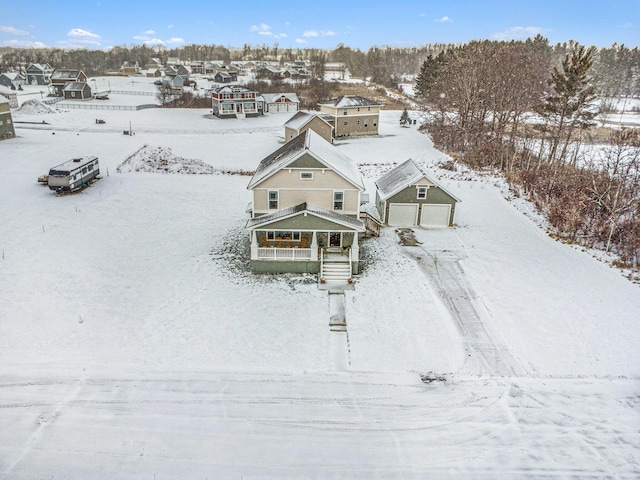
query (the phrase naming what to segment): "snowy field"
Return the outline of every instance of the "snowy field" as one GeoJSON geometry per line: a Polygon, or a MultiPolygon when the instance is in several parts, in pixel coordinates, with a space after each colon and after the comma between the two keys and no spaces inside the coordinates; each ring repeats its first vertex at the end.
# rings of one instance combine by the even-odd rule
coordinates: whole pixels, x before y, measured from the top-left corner
{"type": "MultiPolygon", "coordinates": [[[[47,114],[15,114],[16,128],[17,139],[0,142],[0,477],[8,479],[403,478],[636,478],[640,477],[640,288],[587,252],[554,241],[527,215],[501,195],[500,185],[490,179],[431,170],[460,199],[454,229],[414,229],[420,246],[401,247],[392,228],[362,243],[364,269],[346,298],[347,334],[330,332],[328,292],[318,290],[314,277],[302,275],[256,276],[246,270],[247,176],[117,172],[117,166],[144,146],[170,148],[175,155],[200,160],[220,170],[251,170],[282,143],[284,114],[244,120],[214,120],[208,110],[153,109],[129,112],[76,110],[47,114]],[[82,154],[100,156],[102,179],[80,193],[58,197],[35,181],[51,167],[82,154]],[[447,380],[420,381],[428,373],[447,380]],[[123,135],[130,122],[134,135],[123,135]]],[[[360,165],[371,199],[375,198],[373,181],[394,164],[411,158],[430,166],[448,158],[413,128],[400,128],[398,112],[382,112],[379,138],[339,141],[336,146],[360,165]]]]}

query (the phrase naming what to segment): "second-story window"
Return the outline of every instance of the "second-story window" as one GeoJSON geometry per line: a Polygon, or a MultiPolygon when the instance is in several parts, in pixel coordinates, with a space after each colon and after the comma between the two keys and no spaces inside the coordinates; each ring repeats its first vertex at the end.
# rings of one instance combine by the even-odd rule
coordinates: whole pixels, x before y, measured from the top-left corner
{"type": "Polygon", "coordinates": [[[300,172],[300,179],[303,180],[313,180],[313,172],[309,172],[303,171],[304,172],[300,172]]]}
{"type": "Polygon", "coordinates": [[[347,115],[348,113],[348,112],[347,108],[344,108],[343,111],[343,115],[347,115]]]}
{"type": "Polygon", "coordinates": [[[427,187],[421,186],[420,185],[417,189],[417,199],[426,199],[427,195],[427,187]]]}
{"type": "Polygon", "coordinates": [[[344,202],[344,192],[340,191],[336,191],[335,193],[334,191],[334,205],[333,209],[336,210],[343,210],[344,202]]]}
{"type": "Polygon", "coordinates": [[[270,211],[272,209],[277,210],[278,208],[278,191],[269,191],[268,194],[268,201],[270,211]]]}

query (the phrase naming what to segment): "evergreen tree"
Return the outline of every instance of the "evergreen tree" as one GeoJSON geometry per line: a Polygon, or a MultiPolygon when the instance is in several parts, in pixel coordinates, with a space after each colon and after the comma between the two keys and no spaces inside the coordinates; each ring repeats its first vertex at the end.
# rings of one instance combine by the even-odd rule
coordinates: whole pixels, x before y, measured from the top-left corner
{"type": "Polygon", "coordinates": [[[404,127],[411,123],[411,120],[408,113],[407,109],[405,108],[402,113],[400,119],[400,126],[404,127]]]}
{"type": "Polygon", "coordinates": [[[572,52],[567,54],[562,62],[561,68],[554,67],[549,82],[551,88],[539,110],[545,121],[544,129],[550,133],[549,161],[553,163],[557,160],[563,161],[569,145],[576,130],[584,130],[593,125],[592,121],[597,113],[594,103],[596,97],[592,79],[588,73],[594,62],[594,48],[587,49],[583,46],[577,46],[572,52]]]}
{"type": "Polygon", "coordinates": [[[442,67],[446,61],[445,56],[445,52],[442,51],[434,57],[431,53],[421,66],[420,71],[416,79],[416,83],[414,91],[417,97],[427,98],[438,77],[439,74],[442,67]]]}

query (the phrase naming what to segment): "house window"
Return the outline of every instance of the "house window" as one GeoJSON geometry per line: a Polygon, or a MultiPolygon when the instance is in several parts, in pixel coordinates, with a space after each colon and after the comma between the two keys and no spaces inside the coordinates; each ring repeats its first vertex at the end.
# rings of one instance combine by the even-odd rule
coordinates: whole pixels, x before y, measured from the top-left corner
{"type": "Polygon", "coordinates": [[[75,97],[75,92],[71,92],[71,97],[75,97]]]}
{"type": "Polygon", "coordinates": [[[345,126],[349,125],[348,124],[348,121],[344,121],[343,124],[345,126]]]}
{"type": "Polygon", "coordinates": [[[365,128],[368,127],[368,120],[364,120],[364,126],[365,128]]]}
{"type": "Polygon", "coordinates": [[[272,210],[277,210],[278,208],[278,191],[269,191],[268,194],[268,199],[269,209],[272,210]]]}
{"type": "Polygon", "coordinates": [[[371,107],[368,107],[368,111],[371,111],[371,107]]]}
{"type": "Polygon", "coordinates": [[[420,185],[417,189],[417,199],[426,199],[427,195],[427,187],[421,186],[420,185]]]}
{"type": "Polygon", "coordinates": [[[376,127],[377,125],[377,120],[373,120],[373,126],[376,127]]]}
{"type": "Polygon", "coordinates": [[[343,210],[344,202],[344,192],[342,191],[337,191],[335,192],[334,193],[334,204],[333,209],[336,210],[343,210]]]}
{"type": "Polygon", "coordinates": [[[348,111],[345,107],[343,110],[343,115],[347,115],[348,113],[348,111]]]}
{"type": "Polygon", "coordinates": [[[300,172],[300,179],[303,180],[313,180],[313,172],[300,172]]]}
{"type": "Polygon", "coordinates": [[[272,241],[275,240],[275,232],[273,231],[267,231],[267,239],[272,241]]]}

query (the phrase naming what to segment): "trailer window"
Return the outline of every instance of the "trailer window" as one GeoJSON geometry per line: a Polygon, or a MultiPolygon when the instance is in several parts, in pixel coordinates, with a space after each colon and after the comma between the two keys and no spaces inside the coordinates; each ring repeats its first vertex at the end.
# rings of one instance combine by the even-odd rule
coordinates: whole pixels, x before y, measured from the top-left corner
{"type": "Polygon", "coordinates": [[[88,165],[88,170],[91,171],[93,170],[93,164],[89,164],[91,165],[88,165]]]}
{"type": "Polygon", "coordinates": [[[87,173],[87,169],[85,166],[82,170],[82,174],[86,174],[87,173]]]}

